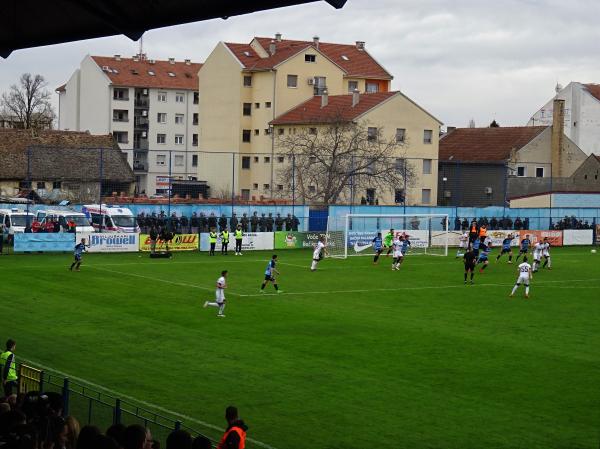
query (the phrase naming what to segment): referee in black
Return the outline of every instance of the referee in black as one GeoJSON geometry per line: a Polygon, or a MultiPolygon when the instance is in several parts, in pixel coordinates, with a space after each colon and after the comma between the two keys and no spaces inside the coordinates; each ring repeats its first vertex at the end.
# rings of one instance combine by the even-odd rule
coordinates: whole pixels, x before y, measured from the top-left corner
{"type": "Polygon", "coordinates": [[[470,272],[470,284],[474,284],[473,279],[477,256],[475,255],[470,244],[463,257],[465,270],[464,273],[464,283],[466,286],[467,282],[468,275],[470,272]]]}

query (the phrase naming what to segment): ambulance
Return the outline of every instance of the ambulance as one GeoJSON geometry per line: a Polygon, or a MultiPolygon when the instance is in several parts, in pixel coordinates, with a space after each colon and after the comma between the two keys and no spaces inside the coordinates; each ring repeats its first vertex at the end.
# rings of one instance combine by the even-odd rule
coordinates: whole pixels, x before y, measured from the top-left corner
{"type": "Polygon", "coordinates": [[[3,225],[3,234],[5,239],[10,234],[23,233],[28,222],[30,226],[36,216],[32,212],[28,212],[15,208],[12,209],[0,209],[0,221],[3,225]]]}
{"type": "Polygon", "coordinates": [[[103,204],[93,204],[82,206],[82,212],[90,220],[93,227],[96,232],[118,232],[133,233],[140,232],[136,219],[132,212],[128,208],[103,204]]]}

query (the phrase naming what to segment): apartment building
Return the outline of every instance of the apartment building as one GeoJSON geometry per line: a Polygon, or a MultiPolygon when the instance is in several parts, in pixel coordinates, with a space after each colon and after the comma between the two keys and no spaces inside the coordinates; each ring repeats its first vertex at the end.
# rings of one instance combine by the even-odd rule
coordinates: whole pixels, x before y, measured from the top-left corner
{"type": "Polygon", "coordinates": [[[199,98],[197,73],[203,64],[171,59],[164,61],[150,59],[144,54],[138,54],[132,58],[95,56],[86,56],[67,82],[55,90],[59,95],[59,115],[58,126],[59,130],[88,131],[92,134],[112,134],[127,158],[135,173],[137,193],[150,195],[167,194],[170,181],[183,180],[196,180],[198,168],[198,110],[199,98]]]}
{"type": "MultiPolygon", "coordinates": [[[[367,141],[376,144],[378,140],[386,143],[395,142],[394,153],[389,155],[391,164],[404,181],[399,185],[389,185],[383,189],[374,185],[361,186],[363,190],[353,191],[348,186],[340,197],[343,202],[360,199],[368,204],[391,205],[395,204],[418,205],[437,205],[437,164],[439,145],[439,129],[442,123],[432,115],[406,96],[400,92],[359,93],[357,89],[353,94],[329,96],[327,92],[318,97],[313,97],[281,115],[271,122],[275,139],[275,152],[280,155],[283,151],[283,146],[290,136],[301,135],[317,135],[331,125],[332,120],[336,125],[347,123],[358,123],[367,131],[367,141]]],[[[284,190],[283,180],[279,180],[276,189],[284,190]]],[[[319,186],[307,185],[305,189],[315,191],[319,186]]],[[[356,161],[359,165],[365,161],[356,161]]],[[[284,159],[279,163],[287,163],[284,159]]]]}
{"type": "Polygon", "coordinates": [[[392,77],[367,51],[365,43],[360,41],[353,44],[322,43],[317,36],[309,41],[287,40],[277,33],[274,37],[255,37],[248,43],[218,43],[204,63],[198,74],[199,89],[202,93],[199,106],[199,145],[200,153],[199,177],[208,181],[212,192],[232,191],[243,199],[273,198],[278,160],[270,121],[302,103],[327,91],[330,96],[349,94],[354,91],[374,93],[390,91],[392,77]]]}

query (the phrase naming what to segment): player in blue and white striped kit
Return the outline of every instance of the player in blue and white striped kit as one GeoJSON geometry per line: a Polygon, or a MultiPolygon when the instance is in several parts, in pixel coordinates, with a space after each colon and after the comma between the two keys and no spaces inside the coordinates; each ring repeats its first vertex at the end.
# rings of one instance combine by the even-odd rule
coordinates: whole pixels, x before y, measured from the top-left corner
{"type": "Polygon", "coordinates": [[[496,261],[497,263],[502,256],[502,255],[507,254],[508,254],[508,263],[512,265],[512,258],[513,254],[512,251],[511,244],[514,238],[512,234],[509,234],[502,242],[502,248],[501,253],[497,256],[496,261]]]}
{"type": "Polygon", "coordinates": [[[261,293],[264,293],[264,290],[268,282],[272,282],[275,289],[277,293],[282,293],[278,286],[277,282],[274,275],[280,272],[276,269],[277,255],[273,255],[271,260],[269,261],[267,266],[265,270],[265,277],[260,290],[261,293]]]}
{"type": "Polygon", "coordinates": [[[373,264],[377,264],[380,256],[383,250],[383,241],[381,232],[378,232],[375,238],[372,240],[373,246],[375,253],[373,261],[373,264]]]}
{"type": "Polygon", "coordinates": [[[76,245],[74,249],[74,261],[71,265],[70,267],[70,271],[73,271],[73,268],[75,268],[75,271],[80,271],[80,267],[82,260],[82,254],[86,251],[85,249],[86,247],[85,242],[86,242],[85,238],[82,238],[79,244],[76,245]]]}

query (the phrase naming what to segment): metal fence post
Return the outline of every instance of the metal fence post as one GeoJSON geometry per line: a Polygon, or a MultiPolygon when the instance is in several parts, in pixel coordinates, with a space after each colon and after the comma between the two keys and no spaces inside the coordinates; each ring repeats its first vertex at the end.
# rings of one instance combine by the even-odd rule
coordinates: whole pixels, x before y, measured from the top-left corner
{"type": "MultiPolygon", "coordinates": [[[[232,181],[231,202],[231,216],[233,216],[235,197],[235,154],[236,153],[232,152],[232,181]]],[[[272,190],[272,185],[271,188],[272,190]]]]}
{"type": "Polygon", "coordinates": [[[42,370],[40,373],[39,391],[41,393],[45,392],[44,391],[44,386],[45,388],[44,381],[44,373],[42,370]]]}
{"type": "Polygon", "coordinates": [[[117,398],[115,402],[115,408],[114,413],[113,424],[120,424],[121,422],[122,411],[121,408],[121,400],[117,398]]]}
{"type": "Polygon", "coordinates": [[[175,423],[174,430],[178,431],[179,429],[180,431],[182,423],[181,422],[177,420],[176,422],[175,420],[175,423]]]}
{"type": "Polygon", "coordinates": [[[167,192],[168,200],[167,221],[168,225],[167,227],[170,231],[171,229],[171,206],[172,184],[172,150],[170,150],[169,153],[168,179],[168,188],[167,192]]]}
{"type": "Polygon", "coordinates": [[[105,224],[104,225],[104,220],[102,217],[102,190],[103,168],[103,150],[104,149],[100,148],[99,172],[99,190],[98,203],[100,207],[100,216],[101,222],[99,228],[100,228],[100,232],[103,232],[105,224]]]}
{"type": "MultiPolygon", "coordinates": [[[[31,194],[32,186],[31,164],[31,147],[28,147],[27,152],[28,157],[27,158],[27,180],[30,187],[30,192],[31,194]]],[[[30,210],[29,205],[29,201],[27,201],[26,212],[26,228],[30,226],[29,215],[30,210]]],[[[13,242],[13,254],[14,252],[14,240],[13,242]]]]}
{"type": "Polygon", "coordinates": [[[548,229],[552,229],[552,205],[553,191],[552,193],[553,187],[553,167],[551,162],[550,164],[550,179],[549,200],[549,224],[548,229]]]}
{"type": "Polygon", "coordinates": [[[67,417],[69,414],[70,391],[69,390],[69,380],[68,378],[64,378],[63,383],[62,393],[63,397],[63,417],[67,417]]]}
{"type": "Polygon", "coordinates": [[[295,155],[292,155],[292,215],[296,214],[295,213],[295,204],[296,200],[295,195],[295,155]]]}

